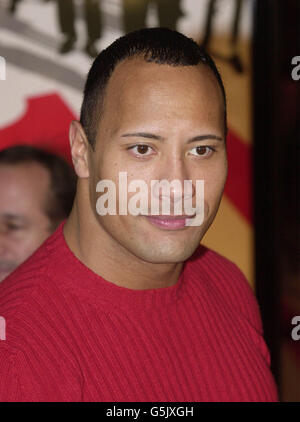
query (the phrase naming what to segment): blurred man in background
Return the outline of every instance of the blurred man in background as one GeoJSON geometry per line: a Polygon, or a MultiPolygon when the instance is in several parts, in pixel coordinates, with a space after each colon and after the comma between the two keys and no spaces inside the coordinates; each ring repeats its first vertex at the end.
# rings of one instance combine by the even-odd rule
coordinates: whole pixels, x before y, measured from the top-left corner
{"type": "Polygon", "coordinates": [[[57,156],[30,146],[14,146],[0,152],[0,282],[31,255],[68,215],[71,209],[75,192],[76,179],[72,169],[63,159],[57,156]]]}

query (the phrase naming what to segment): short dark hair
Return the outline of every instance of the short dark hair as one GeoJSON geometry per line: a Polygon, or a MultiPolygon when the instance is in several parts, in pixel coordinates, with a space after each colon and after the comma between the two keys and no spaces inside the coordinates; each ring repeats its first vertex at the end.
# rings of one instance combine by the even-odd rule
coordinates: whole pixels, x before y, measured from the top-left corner
{"type": "Polygon", "coordinates": [[[224,86],[218,70],[213,60],[207,52],[202,48],[192,39],[176,31],[165,28],[144,28],[127,34],[119,38],[97,56],[88,74],[84,90],[84,96],[81,109],[80,121],[89,142],[93,147],[97,136],[97,131],[102,111],[104,95],[106,86],[111,75],[117,64],[127,58],[135,56],[139,56],[143,57],[145,61],[160,64],[166,64],[174,66],[194,66],[202,63],[210,68],[215,76],[223,94],[224,102],[224,115],[225,137],[227,132],[226,99],[224,86]]]}
{"type": "Polygon", "coordinates": [[[0,151],[0,165],[15,165],[27,163],[36,163],[47,169],[50,175],[50,180],[49,199],[46,204],[45,212],[51,223],[50,231],[54,231],[59,224],[68,216],[72,208],[76,190],[76,177],[75,173],[65,160],[57,155],[51,153],[32,146],[24,145],[19,145],[17,146],[13,146],[0,151]]]}

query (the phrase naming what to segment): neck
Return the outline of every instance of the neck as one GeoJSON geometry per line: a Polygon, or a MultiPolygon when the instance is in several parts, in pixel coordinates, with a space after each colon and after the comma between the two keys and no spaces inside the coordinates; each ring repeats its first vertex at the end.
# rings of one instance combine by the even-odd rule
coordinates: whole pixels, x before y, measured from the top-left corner
{"type": "Polygon", "coordinates": [[[134,255],[122,246],[105,231],[97,220],[91,209],[82,209],[80,203],[86,204],[88,201],[80,201],[77,195],[73,209],[64,227],[64,234],[66,242],[71,250],[80,261],[95,273],[105,279],[119,286],[137,290],[152,289],[172,286],[178,281],[183,264],[181,263],[172,263],[164,264],[150,263],[143,260],[134,255]]]}

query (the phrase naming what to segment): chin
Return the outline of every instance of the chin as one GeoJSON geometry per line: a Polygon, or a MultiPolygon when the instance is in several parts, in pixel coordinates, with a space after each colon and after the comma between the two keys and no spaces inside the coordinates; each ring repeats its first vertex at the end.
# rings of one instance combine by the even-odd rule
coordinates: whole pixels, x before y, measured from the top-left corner
{"type": "Polygon", "coordinates": [[[139,258],[149,263],[163,264],[174,263],[178,263],[186,261],[194,252],[200,244],[200,240],[195,241],[189,240],[191,241],[178,243],[170,242],[161,242],[158,244],[151,244],[151,242],[146,242],[138,248],[134,254],[139,258]]]}
{"type": "Polygon", "coordinates": [[[185,261],[192,255],[194,251],[190,253],[184,252],[181,251],[175,254],[163,253],[159,251],[156,253],[141,254],[144,256],[139,255],[140,258],[149,263],[158,264],[166,264],[177,263],[181,263],[185,261]]]}
{"type": "Polygon", "coordinates": [[[3,280],[9,276],[10,272],[7,272],[3,273],[5,272],[0,272],[0,282],[4,281],[3,280]]]}

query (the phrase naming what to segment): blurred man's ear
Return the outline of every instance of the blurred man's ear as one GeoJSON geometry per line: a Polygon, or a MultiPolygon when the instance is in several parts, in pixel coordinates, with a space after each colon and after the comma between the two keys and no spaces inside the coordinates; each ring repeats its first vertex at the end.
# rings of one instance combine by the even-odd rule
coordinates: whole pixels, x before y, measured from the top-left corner
{"type": "Polygon", "coordinates": [[[70,127],[69,132],[69,136],[71,152],[72,159],[74,167],[76,173],[79,178],[89,178],[88,154],[89,144],[87,138],[83,129],[81,125],[78,121],[72,121],[70,127]]]}

